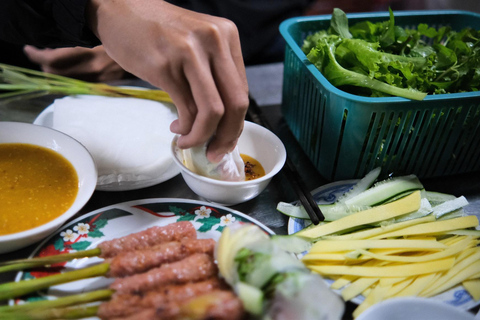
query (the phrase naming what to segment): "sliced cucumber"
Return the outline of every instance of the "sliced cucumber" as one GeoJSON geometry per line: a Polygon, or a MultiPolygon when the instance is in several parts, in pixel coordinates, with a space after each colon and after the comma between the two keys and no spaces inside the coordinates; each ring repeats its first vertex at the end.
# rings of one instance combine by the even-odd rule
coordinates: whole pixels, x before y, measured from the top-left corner
{"type": "Polygon", "coordinates": [[[379,167],[372,170],[363,178],[357,183],[348,191],[340,197],[338,198],[337,202],[340,203],[344,203],[348,200],[364,192],[372,186],[377,179],[381,171],[381,167],[379,167]]]}
{"type": "MultiPolygon", "coordinates": [[[[351,198],[354,197],[368,189],[376,180],[381,172],[381,168],[375,168],[359,181],[349,190],[337,199],[337,200],[334,204],[326,205],[318,205],[325,217],[325,221],[332,221],[353,213],[338,205],[351,198]]],[[[277,210],[282,213],[290,217],[300,219],[309,220],[310,218],[305,210],[302,206],[295,204],[283,202],[279,202],[277,205],[277,210]]],[[[320,188],[313,190],[311,194],[315,194],[320,188]]],[[[368,208],[364,207],[354,211],[364,210],[368,208]]]]}
{"type": "Polygon", "coordinates": [[[285,251],[297,254],[307,251],[311,248],[312,244],[311,242],[305,239],[292,235],[275,235],[271,237],[271,241],[275,243],[279,247],[285,251]]]}
{"type": "Polygon", "coordinates": [[[449,213],[460,209],[467,205],[468,205],[468,200],[463,196],[460,197],[451,199],[452,200],[447,200],[444,202],[438,205],[433,207],[433,212],[436,217],[439,218],[449,213]]]}
{"type": "Polygon", "coordinates": [[[235,290],[243,304],[246,311],[254,315],[258,316],[263,313],[263,309],[264,295],[261,289],[243,282],[238,282],[235,286],[235,290]]]}
{"type": "Polygon", "coordinates": [[[430,191],[426,191],[425,190],[424,195],[429,201],[431,203],[432,207],[434,207],[447,201],[452,200],[456,198],[454,195],[437,192],[430,191]]]}
{"type": "Polygon", "coordinates": [[[283,202],[279,202],[276,209],[280,212],[292,218],[306,219],[310,219],[308,215],[304,209],[303,211],[301,206],[297,206],[290,203],[283,202]]]}
{"type": "Polygon", "coordinates": [[[348,199],[344,202],[347,207],[375,206],[384,203],[400,194],[411,192],[417,190],[422,190],[423,186],[419,180],[415,175],[404,176],[391,178],[377,183],[372,187],[352,198],[348,199]]]}
{"type": "MultiPolygon", "coordinates": [[[[419,180],[415,175],[410,175],[391,178],[377,183],[372,187],[370,187],[377,178],[380,172],[380,168],[376,168],[370,172],[351,189],[343,195],[333,204],[319,205],[319,207],[325,217],[325,221],[334,221],[345,217],[357,212],[366,210],[378,205],[393,201],[406,196],[416,190],[423,190],[423,186],[419,180]]],[[[283,202],[278,202],[277,210],[290,217],[308,220],[310,218],[302,206],[283,202]]],[[[418,214],[424,216],[424,212],[418,214]]]]}
{"type": "Polygon", "coordinates": [[[420,209],[415,212],[407,214],[406,215],[395,218],[395,222],[401,222],[424,217],[431,214],[433,211],[433,209],[430,203],[427,198],[422,198],[421,201],[420,209]]]}
{"type": "Polygon", "coordinates": [[[466,215],[463,209],[459,209],[454,211],[453,211],[443,215],[436,219],[438,220],[438,221],[451,219],[461,217],[466,216],[466,215]]]}
{"type": "MultiPolygon", "coordinates": [[[[369,208],[368,206],[363,207],[347,208],[346,206],[339,203],[340,204],[324,205],[318,205],[321,211],[325,218],[325,221],[334,221],[358,211],[365,210],[369,208]]],[[[277,205],[277,210],[282,213],[288,216],[293,218],[297,218],[305,220],[310,220],[309,216],[303,206],[300,206],[289,203],[283,202],[279,202],[277,205]]]]}

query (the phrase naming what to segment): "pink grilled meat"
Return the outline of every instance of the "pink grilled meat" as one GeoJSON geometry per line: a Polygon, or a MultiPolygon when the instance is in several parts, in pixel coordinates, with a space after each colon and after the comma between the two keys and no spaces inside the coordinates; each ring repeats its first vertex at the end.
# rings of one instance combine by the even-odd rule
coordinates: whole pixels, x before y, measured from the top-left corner
{"type": "Polygon", "coordinates": [[[215,240],[211,239],[193,239],[185,238],[179,241],[167,242],[151,247],[143,249],[121,253],[106,261],[110,263],[108,277],[123,277],[144,272],[148,270],[159,266],[165,263],[169,263],[181,260],[190,255],[197,253],[205,253],[213,256],[215,244],[215,240]]]}
{"type": "Polygon", "coordinates": [[[227,289],[227,285],[217,277],[213,277],[201,282],[188,283],[181,285],[169,285],[158,288],[157,290],[149,291],[143,294],[116,294],[108,301],[103,303],[99,306],[98,315],[101,319],[107,319],[129,315],[133,313],[137,313],[145,309],[152,308],[166,308],[170,304],[174,302],[183,302],[193,298],[199,295],[219,289],[227,289]]]}
{"type": "Polygon", "coordinates": [[[212,292],[201,295],[184,303],[180,306],[178,314],[172,315],[174,317],[166,317],[162,315],[162,313],[157,307],[156,318],[154,319],[180,319],[213,320],[239,320],[245,318],[245,312],[241,300],[231,291],[221,290],[217,290],[212,292]]]}
{"type": "Polygon", "coordinates": [[[173,241],[178,241],[184,238],[194,239],[197,237],[195,227],[189,222],[185,221],[183,222],[177,222],[163,227],[155,226],[139,232],[128,235],[123,237],[100,243],[98,246],[101,250],[101,254],[100,257],[105,258],[110,258],[122,252],[131,251],[153,246],[161,243],[173,241]]]}
{"type": "Polygon", "coordinates": [[[144,273],[134,275],[124,278],[118,278],[111,284],[110,288],[114,290],[118,293],[126,293],[145,292],[169,284],[179,284],[204,280],[218,274],[218,269],[211,256],[204,253],[196,253],[176,262],[165,264],[157,268],[152,269],[144,273]]]}
{"type": "Polygon", "coordinates": [[[183,302],[173,302],[160,308],[148,308],[136,313],[133,313],[127,316],[121,317],[108,318],[108,320],[163,320],[167,319],[172,320],[188,319],[193,320],[240,320],[246,317],[241,301],[230,291],[220,290],[216,290],[183,302]]]}

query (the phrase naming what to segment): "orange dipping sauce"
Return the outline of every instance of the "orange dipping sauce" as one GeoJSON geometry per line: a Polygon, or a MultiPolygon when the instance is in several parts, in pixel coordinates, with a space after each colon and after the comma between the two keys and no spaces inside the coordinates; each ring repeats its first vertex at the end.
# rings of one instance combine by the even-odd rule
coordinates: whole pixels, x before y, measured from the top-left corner
{"type": "Polygon", "coordinates": [[[44,224],[56,218],[65,212],[73,203],[78,192],[78,176],[72,164],[60,154],[50,149],[30,144],[15,143],[0,144],[0,236],[27,230],[44,224]]]}
{"type": "Polygon", "coordinates": [[[245,165],[245,181],[252,180],[265,176],[265,171],[263,167],[260,163],[260,162],[255,159],[254,158],[244,154],[240,155],[245,165]]]}

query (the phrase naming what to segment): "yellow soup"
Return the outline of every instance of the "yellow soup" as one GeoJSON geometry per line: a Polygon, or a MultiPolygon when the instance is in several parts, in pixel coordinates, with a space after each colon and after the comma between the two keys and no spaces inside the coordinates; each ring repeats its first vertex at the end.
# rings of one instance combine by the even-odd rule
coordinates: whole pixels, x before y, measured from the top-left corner
{"type": "Polygon", "coordinates": [[[265,171],[263,167],[258,160],[254,159],[254,158],[244,154],[240,154],[242,159],[245,164],[245,180],[251,180],[259,178],[265,175],[265,171]]]}
{"type": "Polygon", "coordinates": [[[50,149],[29,144],[15,143],[0,144],[0,235],[10,234],[30,229],[46,223],[56,218],[66,211],[73,203],[78,191],[78,177],[72,164],[61,155],[50,149]]]}

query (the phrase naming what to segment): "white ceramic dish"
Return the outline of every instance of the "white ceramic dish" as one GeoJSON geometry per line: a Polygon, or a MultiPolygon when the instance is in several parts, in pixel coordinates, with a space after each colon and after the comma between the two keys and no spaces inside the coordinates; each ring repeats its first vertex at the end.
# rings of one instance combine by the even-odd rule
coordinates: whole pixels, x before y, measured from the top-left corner
{"type": "Polygon", "coordinates": [[[395,298],[383,301],[373,306],[366,310],[355,319],[360,320],[407,320],[423,320],[427,319],[442,320],[474,320],[474,315],[466,311],[461,310],[452,306],[436,300],[424,298],[416,298],[410,297],[408,298],[395,298]]]}
{"type": "Polygon", "coordinates": [[[54,150],[63,156],[72,164],[76,171],[79,179],[79,189],[77,195],[73,204],[67,211],[57,218],[47,223],[32,229],[26,231],[0,236],[0,253],[10,252],[26,246],[38,241],[46,237],[75,214],[87,203],[95,189],[97,178],[97,172],[93,159],[87,150],[78,142],[72,138],[58,131],[49,128],[26,123],[14,122],[0,122],[0,143],[26,143],[41,146],[54,150]]]}
{"type": "MultiPolygon", "coordinates": [[[[459,285],[449,290],[428,299],[452,306],[460,310],[469,310],[479,305],[480,301],[474,300],[470,294],[465,290],[463,286],[459,285]]],[[[333,203],[340,196],[353,187],[358,180],[343,180],[324,185],[312,191],[312,194],[316,202],[320,204],[326,204],[333,203]]],[[[288,234],[292,234],[305,228],[309,223],[301,219],[290,218],[288,222],[288,234]]],[[[352,303],[361,304],[364,300],[364,295],[360,295],[352,299],[352,303]]],[[[331,285],[334,280],[326,279],[327,284],[331,285]]],[[[341,290],[334,290],[339,294],[341,290]]],[[[383,319],[397,319],[388,317],[383,319]]],[[[411,318],[405,317],[402,319],[409,319],[411,318]]],[[[382,318],[374,318],[378,320],[382,318]]],[[[432,319],[436,319],[433,316],[432,319]]]]}
{"type": "MultiPolygon", "coordinates": [[[[180,221],[190,221],[197,230],[198,238],[210,238],[218,240],[224,227],[234,222],[254,223],[267,233],[274,234],[269,228],[248,216],[238,211],[204,202],[182,199],[155,198],[151,199],[138,200],[117,204],[96,210],[82,216],[60,228],[33,251],[30,257],[58,254],[89,249],[96,247],[98,243],[143,230],[155,225],[161,226],[180,221]]],[[[103,277],[97,277],[53,286],[46,290],[28,296],[28,300],[34,300],[44,298],[54,299],[66,295],[84,292],[86,287],[90,291],[106,287],[110,280],[103,277]]],[[[99,263],[101,259],[93,257],[84,259],[76,259],[67,263],[57,264],[60,269],[56,268],[51,271],[35,270],[17,273],[16,281],[35,278],[60,272],[63,268],[70,270],[82,268],[99,263]]],[[[11,300],[10,304],[23,302],[19,300],[11,300]]]]}
{"type": "MultiPolygon", "coordinates": [[[[116,178],[110,178],[110,176],[115,176],[116,174],[112,169],[112,173],[103,174],[97,181],[97,185],[96,190],[103,191],[119,191],[134,190],[144,188],[158,184],[168,180],[174,177],[180,173],[180,170],[171,158],[168,162],[162,161],[161,166],[154,164],[151,166],[147,166],[140,168],[134,173],[136,179],[130,179],[131,174],[121,178],[121,174],[116,178]]],[[[34,124],[45,126],[50,128],[54,127],[54,103],[42,111],[37,117],[34,122],[34,124]]],[[[78,96],[78,98],[87,100],[86,103],[88,103],[88,99],[108,99],[108,97],[88,96],[78,96]]],[[[137,103],[141,103],[142,99],[138,99],[137,103]]],[[[109,137],[105,135],[105,139],[109,139],[109,137]]],[[[118,125],[123,126],[120,122],[118,125]]],[[[141,157],[142,153],[137,156],[141,157]]],[[[165,148],[169,148],[167,144],[165,148]]]]}
{"type": "Polygon", "coordinates": [[[263,127],[254,123],[246,121],[244,127],[243,131],[238,141],[238,148],[240,153],[250,156],[259,161],[265,170],[265,176],[253,180],[236,182],[216,180],[202,176],[191,171],[183,165],[183,160],[179,158],[176,143],[178,136],[175,137],[172,143],[172,152],[174,160],[181,170],[181,173],[186,183],[196,194],[209,201],[223,205],[233,205],[247,201],[255,197],[262,192],[274,176],[281,170],[285,163],[286,159],[286,151],[284,146],[280,139],[270,131],[263,127]]]}

